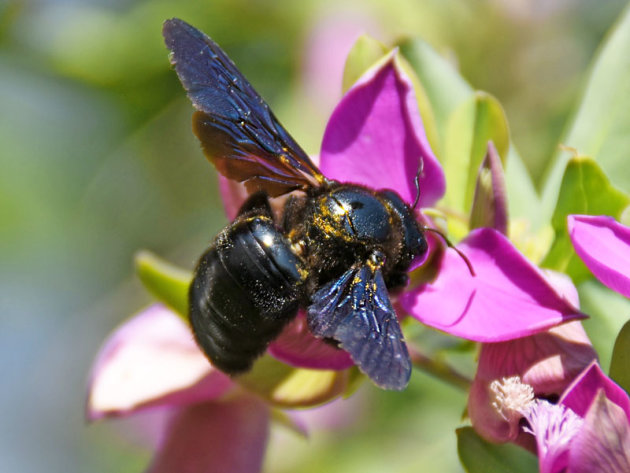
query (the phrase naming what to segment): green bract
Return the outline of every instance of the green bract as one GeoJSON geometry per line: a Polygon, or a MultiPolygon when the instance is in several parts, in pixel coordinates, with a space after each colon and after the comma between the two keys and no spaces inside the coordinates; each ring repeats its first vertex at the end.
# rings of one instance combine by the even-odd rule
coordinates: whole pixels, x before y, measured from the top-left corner
{"type": "Polygon", "coordinates": [[[593,159],[586,157],[574,157],[568,162],[560,188],[558,199],[551,223],[555,232],[555,239],[541,266],[563,272],[571,276],[574,282],[578,283],[590,277],[590,273],[575,253],[567,232],[567,215],[574,214],[608,215],[618,219],[621,213],[630,202],[629,196],[612,186],[609,180],[602,170],[593,159]]]}
{"type": "Polygon", "coordinates": [[[468,473],[534,473],[538,471],[538,465],[536,457],[522,448],[512,444],[492,444],[483,439],[470,427],[465,427],[456,430],[457,435],[459,459],[468,473]]]}

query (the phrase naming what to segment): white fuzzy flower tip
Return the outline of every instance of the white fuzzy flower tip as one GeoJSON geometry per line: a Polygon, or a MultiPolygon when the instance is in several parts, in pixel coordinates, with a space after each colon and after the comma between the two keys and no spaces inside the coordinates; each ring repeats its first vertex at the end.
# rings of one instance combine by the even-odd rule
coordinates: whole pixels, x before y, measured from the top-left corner
{"type": "Polygon", "coordinates": [[[561,471],[566,462],[568,453],[572,442],[583,426],[584,420],[573,411],[562,404],[552,404],[547,401],[539,399],[533,402],[531,407],[524,415],[530,426],[523,430],[535,436],[538,451],[540,472],[547,473],[561,471]]]}
{"type": "Polygon", "coordinates": [[[491,404],[499,414],[508,422],[517,421],[529,410],[534,402],[534,391],[531,386],[521,382],[520,376],[514,376],[493,381],[490,385],[490,389],[494,395],[494,399],[491,404]]]}

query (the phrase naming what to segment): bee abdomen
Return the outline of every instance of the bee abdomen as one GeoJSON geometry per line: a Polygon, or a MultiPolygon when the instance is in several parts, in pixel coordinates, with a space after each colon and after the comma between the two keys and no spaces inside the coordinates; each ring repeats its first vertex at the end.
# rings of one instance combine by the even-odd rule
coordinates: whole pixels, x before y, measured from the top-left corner
{"type": "Polygon", "coordinates": [[[291,250],[289,242],[275,227],[271,218],[260,216],[237,220],[221,232],[213,244],[200,259],[190,289],[190,318],[196,340],[214,366],[229,374],[237,374],[248,370],[256,358],[264,352],[269,342],[277,336],[288,321],[296,315],[301,294],[303,274],[300,261],[291,250]]]}

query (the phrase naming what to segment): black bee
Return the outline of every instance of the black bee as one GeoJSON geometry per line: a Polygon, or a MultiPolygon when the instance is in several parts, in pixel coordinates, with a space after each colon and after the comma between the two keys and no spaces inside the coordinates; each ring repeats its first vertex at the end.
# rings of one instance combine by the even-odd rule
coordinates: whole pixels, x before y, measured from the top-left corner
{"type": "Polygon", "coordinates": [[[382,388],[400,390],[405,388],[410,378],[411,362],[389,294],[407,284],[407,271],[413,259],[427,252],[427,241],[411,209],[395,191],[370,189],[363,186],[333,181],[326,178],[277,120],[267,105],[218,45],[203,33],[178,18],[165,21],[163,32],[172,63],[196,110],[193,116],[193,130],[201,142],[205,154],[221,174],[233,180],[244,183],[251,195],[239,211],[238,217],[222,231],[199,260],[189,292],[190,319],[197,342],[215,366],[228,374],[238,374],[248,370],[301,307],[307,309],[307,321],[311,332],[348,352],[360,369],[382,388]],[[284,206],[281,218],[274,218],[268,199],[293,192],[284,206]]]}

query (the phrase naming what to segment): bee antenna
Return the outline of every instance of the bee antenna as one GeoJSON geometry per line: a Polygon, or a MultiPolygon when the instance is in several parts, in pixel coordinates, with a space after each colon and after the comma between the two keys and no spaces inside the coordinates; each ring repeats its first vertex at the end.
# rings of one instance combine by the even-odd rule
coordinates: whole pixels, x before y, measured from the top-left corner
{"type": "Polygon", "coordinates": [[[420,158],[420,159],[417,172],[414,178],[414,183],[416,191],[416,195],[412,206],[412,210],[416,210],[415,209],[419,201],[420,195],[420,189],[419,180],[421,176],[423,173],[424,162],[422,158],[420,158]]]}
{"type": "Polygon", "coordinates": [[[437,234],[444,240],[448,247],[453,249],[463,260],[466,264],[471,275],[474,277],[476,276],[474,269],[470,261],[462,251],[455,247],[447,237],[440,231],[431,227],[423,226],[422,230],[432,232],[437,234]]]}

